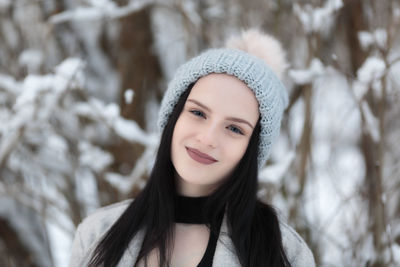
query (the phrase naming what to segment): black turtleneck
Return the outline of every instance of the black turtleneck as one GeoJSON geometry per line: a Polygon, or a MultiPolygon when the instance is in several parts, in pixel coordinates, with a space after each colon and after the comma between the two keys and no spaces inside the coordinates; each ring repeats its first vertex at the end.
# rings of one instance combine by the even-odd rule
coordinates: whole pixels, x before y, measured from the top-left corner
{"type": "Polygon", "coordinates": [[[205,224],[211,227],[210,232],[210,236],[206,250],[200,262],[196,267],[212,267],[213,259],[219,234],[222,221],[223,217],[222,213],[218,218],[217,226],[213,226],[211,222],[211,218],[208,218],[205,213],[205,207],[208,197],[195,197],[179,196],[175,196],[175,223],[198,224],[205,224]]]}

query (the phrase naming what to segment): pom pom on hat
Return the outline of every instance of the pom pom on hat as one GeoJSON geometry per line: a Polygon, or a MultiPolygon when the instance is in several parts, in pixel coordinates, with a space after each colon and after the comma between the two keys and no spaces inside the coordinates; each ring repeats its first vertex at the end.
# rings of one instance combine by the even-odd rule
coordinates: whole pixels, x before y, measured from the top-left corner
{"type": "Polygon", "coordinates": [[[228,48],[233,49],[237,49],[242,50],[259,58],[265,61],[270,68],[272,69],[279,79],[281,79],[283,74],[286,69],[288,65],[286,58],[285,53],[279,41],[270,35],[264,33],[256,29],[248,29],[250,30],[243,31],[241,35],[231,37],[227,41],[225,45],[228,48]]]}

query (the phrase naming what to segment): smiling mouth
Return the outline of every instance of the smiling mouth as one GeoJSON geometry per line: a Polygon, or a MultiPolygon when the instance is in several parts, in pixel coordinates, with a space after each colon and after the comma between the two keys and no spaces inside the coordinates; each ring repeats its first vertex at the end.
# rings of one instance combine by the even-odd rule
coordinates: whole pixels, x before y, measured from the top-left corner
{"type": "Polygon", "coordinates": [[[187,152],[190,157],[194,160],[202,164],[206,164],[207,165],[217,162],[217,160],[212,157],[197,150],[192,148],[186,147],[187,152]]]}

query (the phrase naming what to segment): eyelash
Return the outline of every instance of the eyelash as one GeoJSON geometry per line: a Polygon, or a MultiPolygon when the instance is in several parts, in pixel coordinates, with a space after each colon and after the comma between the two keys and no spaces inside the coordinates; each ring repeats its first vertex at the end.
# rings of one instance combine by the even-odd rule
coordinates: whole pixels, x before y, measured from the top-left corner
{"type": "Polygon", "coordinates": [[[237,127],[232,125],[228,126],[228,127],[230,130],[231,131],[237,134],[244,135],[243,131],[237,127]]]}
{"type": "MultiPolygon", "coordinates": [[[[244,135],[243,131],[239,128],[233,125],[229,125],[227,128],[232,132],[236,134],[244,135]]],[[[191,113],[195,116],[199,117],[206,118],[206,116],[202,111],[196,110],[190,110],[190,114],[191,113]]]]}
{"type": "Polygon", "coordinates": [[[206,117],[204,113],[202,111],[196,110],[190,110],[191,113],[196,116],[205,118],[206,117]]]}

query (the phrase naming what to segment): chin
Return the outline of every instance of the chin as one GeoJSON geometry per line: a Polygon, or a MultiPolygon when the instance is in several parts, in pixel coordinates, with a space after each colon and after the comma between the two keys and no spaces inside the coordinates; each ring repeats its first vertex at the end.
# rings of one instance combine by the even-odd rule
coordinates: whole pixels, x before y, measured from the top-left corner
{"type": "Polygon", "coordinates": [[[202,173],[197,170],[184,170],[186,171],[181,171],[177,172],[178,175],[180,179],[189,184],[201,186],[212,186],[219,183],[222,179],[218,178],[219,177],[212,176],[208,173],[202,173]]]}

